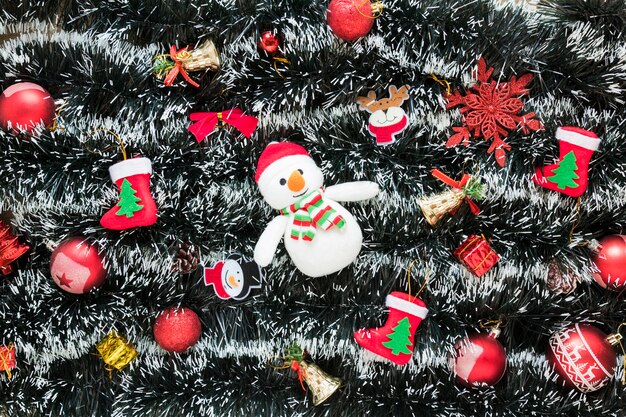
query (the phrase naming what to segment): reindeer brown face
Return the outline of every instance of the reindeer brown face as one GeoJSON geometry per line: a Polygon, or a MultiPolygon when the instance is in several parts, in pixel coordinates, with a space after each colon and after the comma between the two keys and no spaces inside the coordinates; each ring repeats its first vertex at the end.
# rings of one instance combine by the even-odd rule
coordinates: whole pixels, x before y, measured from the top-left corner
{"type": "Polygon", "coordinates": [[[387,145],[393,143],[395,139],[395,134],[400,133],[407,125],[407,119],[406,114],[400,106],[403,102],[409,98],[408,92],[409,88],[406,84],[398,89],[393,85],[389,87],[389,98],[384,98],[376,101],[376,95],[374,91],[369,91],[367,97],[358,97],[356,102],[360,105],[360,110],[365,110],[371,113],[369,120],[369,130],[372,135],[376,137],[377,144],[382,145],[387,145]]]}

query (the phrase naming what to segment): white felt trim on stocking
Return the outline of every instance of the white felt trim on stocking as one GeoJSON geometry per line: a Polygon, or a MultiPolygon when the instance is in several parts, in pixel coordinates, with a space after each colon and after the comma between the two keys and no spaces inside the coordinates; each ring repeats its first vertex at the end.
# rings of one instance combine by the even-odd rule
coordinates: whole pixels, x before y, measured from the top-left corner
{"type": "Polygon", "coordinates": [[[139,158],[134,158],[125,160],[112,165],[109,169],[110,177],[115,184],[119,179],[141,174],[152,174],[152,167],[151,162],[148,158],[143,157],[139,158]]]}
{"type": "Polygon", "coordinates": [[[424,307],[415,304],[392,295],[388,295],[386,299],[386,306],[393,308],[406,313],[412,316],[418,317],[424,319],[428,313],[428,309],[424,307]]]}
{"type": "Polygon", "coordinates": [[[556,138],[565,142],[590,150],[594,151],[598,149],[601,141],[598,137],[594,137],[596,135],[589,131],[589,134],[594,136],[588,136],[577,132],[568,130],[563,128],[558,128],[556,134],[556,138]]]}

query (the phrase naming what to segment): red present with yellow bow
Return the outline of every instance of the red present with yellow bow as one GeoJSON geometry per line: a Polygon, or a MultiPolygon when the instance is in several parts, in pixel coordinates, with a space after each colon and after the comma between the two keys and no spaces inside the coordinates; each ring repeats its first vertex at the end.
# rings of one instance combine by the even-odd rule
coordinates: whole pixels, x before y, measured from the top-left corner
{"type": "Polygon", "coordinates": [[[13,344],[0,346],[0,372],[6,372],[10,380],[11,377],[11,370],[16,367],[16,361],[15,348],[13,344]]]}
{"type": "Polygon", "coordinates": [[[491,247],[489,243],[483,236],[477,235],[471,235],[456,249],[454,253],[464,266],[474,274],[479,277],[483,276],[486,273],[499,261],[500,257],[491,247]]]}

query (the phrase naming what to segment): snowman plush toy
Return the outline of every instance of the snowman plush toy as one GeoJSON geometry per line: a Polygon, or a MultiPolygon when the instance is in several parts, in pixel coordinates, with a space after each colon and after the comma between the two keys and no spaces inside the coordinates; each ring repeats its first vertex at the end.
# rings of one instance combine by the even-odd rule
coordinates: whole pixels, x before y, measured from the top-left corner
{"type": "Polygon", "coordinates": [[[273,219],[267,226],[256,245],[253,259],[262,267],[269,265],[273,258],[280,240],[284,237],[285,246],[295,266],[304,274],[311,277],[318,277],[336,272],[352,263],[360,252],[363,239],[361,229],[352,215],[336,201],[350,202],[370,199],[378,194],[379,188],[376,183],[365,181],[345,183],[324,188],[324,180],[323,173],[303,147],[292,142],[271,142],[261,154],[258,161],[255,178],[263,198],[271,207],[280,211],[281,215],[273,219]]]}

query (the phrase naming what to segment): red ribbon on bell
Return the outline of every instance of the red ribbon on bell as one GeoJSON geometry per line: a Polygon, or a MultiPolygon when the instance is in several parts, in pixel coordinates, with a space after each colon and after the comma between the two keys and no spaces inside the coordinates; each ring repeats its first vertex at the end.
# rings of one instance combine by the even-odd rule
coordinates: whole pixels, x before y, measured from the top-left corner
{"type": "MultiPolygon", "coordinates": [[[[431,172],[433,176],[449,186],[457,189],[464,190],[469,183],[473,176],[465,173],[459,181],[454,180],[439,170],[434,168],[431,172]]],[[[471,199],[466,195],[465,198],[471,210],[474,215],[478,215],[481,210],[479,206],[471,199]]]]}
{"type": "Polygon", "coordinates": [[[301,385],[303,391],[306,391],[306,387],[304,385],[304,375],[299,363],[297,361],[293,360],[291,364],[291,369],[296,372],[297,375],[301,385]]]}
{"type": "Polygon", "coordinates": [[[181,74],[186,81],[191,85],[199,89],[200,85],[191,78],[186,71],[183,66],[183,61],[180,56],[184,57],[188,56],[187,47],[182,48],[178,51],[175,44],[170,47],[170,55],[175,64],[168,74],[164,80],[164,84],[167,86],[171,86],[174,82],[178,75],[181,74]]]}
{"type": "Polygon", "coordinates": [[[190,119],[196,123],[192,124],[188,129],[196,138],[198,142],[202,141],[220,124],[227,124],[233,126],[245,136],[249,138],[251,137],[258,124],[258,119],[252,116],[244,115],[243,111],[237,108],[221,112],[200,112],[191,114],[190,119]]]}

